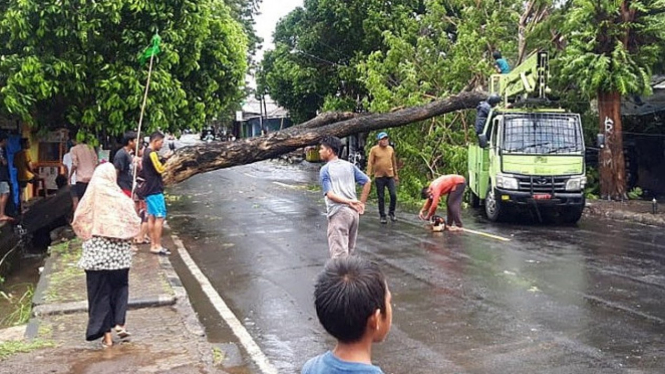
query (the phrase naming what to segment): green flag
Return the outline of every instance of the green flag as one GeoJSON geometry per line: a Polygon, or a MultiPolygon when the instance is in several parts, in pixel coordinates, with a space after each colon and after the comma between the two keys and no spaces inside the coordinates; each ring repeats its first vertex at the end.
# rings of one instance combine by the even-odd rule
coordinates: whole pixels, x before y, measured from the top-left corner
{"type": "Polygon", "coordinates": [[[149,59],[153,56],[156,56],[160,51],[160,47],[159,47],[161,40],[160,36],[157,34],[155,34],[152,39],[152,43],[151,46],[147,47],[143,54],[141,55],[140,59],[140,63],[143,65],[149,59]]]}

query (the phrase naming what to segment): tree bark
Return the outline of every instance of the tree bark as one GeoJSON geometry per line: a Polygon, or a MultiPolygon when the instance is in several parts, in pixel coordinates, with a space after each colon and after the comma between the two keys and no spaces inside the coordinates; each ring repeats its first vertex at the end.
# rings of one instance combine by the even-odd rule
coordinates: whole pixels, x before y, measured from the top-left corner
{"type": "Polygon", "coordinates": [[[621,100],[621,95],[617,92],[606,92],[598,91],[598,100],[600,133],[605,135],[605,145],[599,152],[599,163],[600,185],[601,197],[605,199],[624,200],[627,196],[626,192],[625,167],[625,163],[623,150],[621,112],[620,110],[621,100]]]}
{"type": "Polygon", "coordinates": [[[240,140],[233,142],[210,143],[181,148],[166,162],[166,170],[163,176],[166,184],[179,183],[195,175],[219,169],[261,161],[279,156],[305,146],[316,144],[326,135],[342,137],[361,132],[396,127],[431,118],[442,114],[465,109],[475,108],[479,102],[488,96],[484,92],[464,92],[422,106],[405,108],[391,113],[365,115],[317,127],[305,124],[259,137],[240,140]]]}

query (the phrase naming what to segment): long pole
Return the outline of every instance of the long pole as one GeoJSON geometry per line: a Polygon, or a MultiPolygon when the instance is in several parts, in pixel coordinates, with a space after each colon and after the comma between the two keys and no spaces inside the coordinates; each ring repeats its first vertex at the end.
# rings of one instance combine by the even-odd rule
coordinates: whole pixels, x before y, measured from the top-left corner
{"type": "MultiPolygon", "coordinates": [[[[143,119],[149,91],[152,70],[154,57],[154,52],[150,58],[148,75],[140,115],[138,126],[137,136],[136,143],[135,157],[138,157],[139,151],[139,146],[141,143],[141,132],[143,119]]],[[[134,193],[136,186],[137,171],[138,167],[135,165],[133,172],[132,195],[134,193]]]]}

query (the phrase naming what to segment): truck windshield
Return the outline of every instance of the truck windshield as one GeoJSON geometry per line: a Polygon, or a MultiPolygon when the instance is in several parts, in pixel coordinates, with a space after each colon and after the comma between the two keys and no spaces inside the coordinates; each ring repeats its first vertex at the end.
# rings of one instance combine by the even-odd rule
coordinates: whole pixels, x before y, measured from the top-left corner
{"type": "Polygon", "coordinates": [[[503,143],[502,148],[504,152],[511,153],[534,154],[556,154],[579,153],[583,151],[584,147],[579,116],[572,114],[558,114],[546,113],[505,115],[504,119],[503,132],[503,143]]]}

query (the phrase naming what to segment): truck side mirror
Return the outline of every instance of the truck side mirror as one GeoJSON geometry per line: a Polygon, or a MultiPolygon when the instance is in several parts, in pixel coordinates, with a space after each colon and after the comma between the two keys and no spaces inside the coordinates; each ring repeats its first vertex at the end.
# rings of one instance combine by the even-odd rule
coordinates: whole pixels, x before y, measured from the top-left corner
{"type": "Polygon", "coordinates": [[[479,146],[484,149],[488,147],[488,140],[486,135],[484,134],[479,134],[478,137],[479,142],[479,146]]]}
{"type": "Polygon", "coordinates": [[[605,135],[603,134],[597,134],[597,143],[599,147],[600,148],[604,148],[605,144],[605,135]]]}

